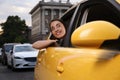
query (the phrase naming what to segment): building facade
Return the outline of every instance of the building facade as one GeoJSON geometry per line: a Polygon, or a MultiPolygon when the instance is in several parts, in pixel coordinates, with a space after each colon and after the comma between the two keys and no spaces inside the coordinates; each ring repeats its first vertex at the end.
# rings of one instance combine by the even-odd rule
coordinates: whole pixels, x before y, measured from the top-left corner
{"type": "Polygon", "coordinates": [[[34,41],[40,40],[47,39],[49,32],[49,22],[53,19],[61,17],[65,11],[69,9],[72,5],[69,1],[70,0],[68,0],[65,2],[63,4],[61,0],[58,1],[60,2],[56,2],[52,0],[50,2],[46,2],[43,0],[42,1],[38,1],[40,2],[30,11],[32,22],[31,38],[31,42],[36,42],[34,41]]]}

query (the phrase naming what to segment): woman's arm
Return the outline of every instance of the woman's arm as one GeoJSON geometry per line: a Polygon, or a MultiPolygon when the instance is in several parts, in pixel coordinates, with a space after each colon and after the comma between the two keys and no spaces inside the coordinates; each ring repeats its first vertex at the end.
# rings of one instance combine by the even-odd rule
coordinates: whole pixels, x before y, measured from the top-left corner
{"type": "Polygon", "coordinates": [[[58,40],[39,40],[41,41],[37,41],[32,44],[32,47],[36,49],[42,49],[47,47],[51,44],[56,42],[58,40]]]}

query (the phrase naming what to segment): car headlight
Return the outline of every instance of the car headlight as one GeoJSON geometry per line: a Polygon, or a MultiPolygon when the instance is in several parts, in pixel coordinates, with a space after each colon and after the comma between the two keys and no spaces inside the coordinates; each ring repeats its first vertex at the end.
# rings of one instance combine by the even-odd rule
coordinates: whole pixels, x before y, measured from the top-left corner
{"type": "Polygon", "coordinates": [[[20,57],[13,57],[16,59],[23,59],[20,57]]]}

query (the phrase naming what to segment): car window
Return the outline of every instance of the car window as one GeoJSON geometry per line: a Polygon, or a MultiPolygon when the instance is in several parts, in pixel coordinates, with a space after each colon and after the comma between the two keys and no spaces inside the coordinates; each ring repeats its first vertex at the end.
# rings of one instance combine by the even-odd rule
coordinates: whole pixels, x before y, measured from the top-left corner
{"type": "Polygon", "coordinates": [[[99,5],[92,6],[85,9],[83,14],[82,21],[79,22],[79,25],[81,25],[91,21],[99,20],[103,20],[108,21],[118,26],[120,26],[120,16],[119,18],[118,13],[115,13],[117,12],[108,6],[104,5],[100,4],[102,5],[99,4],[99,5]]]}
{"type": "Polygon", "coordinates": [[[35,49],[31,46],[16,46],[15,48],[15,52],[19,52],[28,51],[35,51],[37,49],[35,49]]]}
{"type": "Polygon", "coordinates": [[[115,14],[114,10],[112,10],[106,6],[100,5],[96,5],[98,6],[94,6],[90,8],[87,20],[87,22],[100,19],[101,20],[105,20],[113,23],[117,25],[118,26],[120,26],[120,20],[116,13],[115,14]],[[100,11],[101,10],[103,11],[100,11]]]}
{"type": "Polygon", "coordinates": [[[9,52],[13,47],[13,45],[6,45],[4,46],[5,52],[9,52]]]}

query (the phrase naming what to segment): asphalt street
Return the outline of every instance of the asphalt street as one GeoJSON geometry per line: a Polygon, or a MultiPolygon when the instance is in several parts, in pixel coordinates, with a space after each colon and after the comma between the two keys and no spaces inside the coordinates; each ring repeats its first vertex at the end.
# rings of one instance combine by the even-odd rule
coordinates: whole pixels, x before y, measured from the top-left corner
{"type": "Polygon", "coordinates": [[[21,69],[16,71],[12,71],[12,70],[7,68],[7,66],[5,66],[0,63],[0,80],[34,80],[34,69],[21,69]]]}

